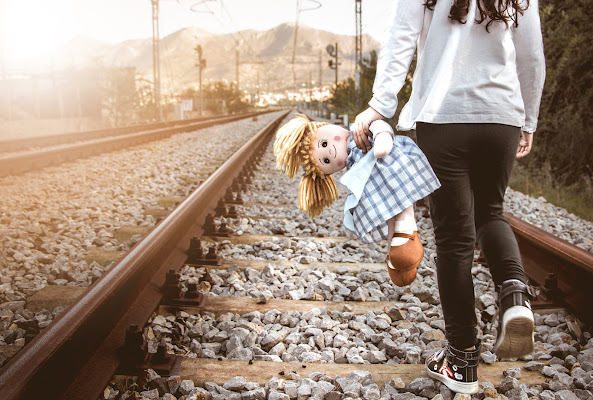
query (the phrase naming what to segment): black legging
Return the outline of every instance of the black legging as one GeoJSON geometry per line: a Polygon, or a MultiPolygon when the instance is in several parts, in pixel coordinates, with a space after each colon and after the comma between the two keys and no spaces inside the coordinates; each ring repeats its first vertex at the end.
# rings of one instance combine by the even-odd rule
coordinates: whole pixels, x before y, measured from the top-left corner
{"type": "Polygon", "coordinates": [[[440,298],[446,325],[446,336],[450,344],[459,349],[465,349],[477,343],[477,325],[473,282],[471,273],[477,232],[477,239],[487,261],[496,287],[508,279],[526,280],[515,236],[502,213],[504,196],[517,150],[520,133],[520,128],[506,125],[465,123],[457,124],[439,124],[417,123],[417,136],[419,147],[423,150],[442,185],[439,189],[430,195],[430,213],[434,227],[437,250],[437,275],[440,298]]]}

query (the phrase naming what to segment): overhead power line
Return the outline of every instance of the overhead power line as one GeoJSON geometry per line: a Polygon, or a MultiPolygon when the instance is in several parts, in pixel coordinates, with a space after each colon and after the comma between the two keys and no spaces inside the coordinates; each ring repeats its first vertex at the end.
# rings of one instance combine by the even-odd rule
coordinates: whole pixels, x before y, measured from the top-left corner
{"type": "Polygon", "coordinates": [[[293,89],[296,90],[296,77],[295,60],[297,44],[297,38],[298,34],[299,22],[300,13],[317,9],[322,6],[319,0],[297,0],[297,5],[296,18],[294,32],[294,36],[292,54],[292,58],[291,65],[292,63],[293,81],[293,89]],[[303,7],[302,5],[302,1],[309,1],[309,7],[303,7]]]}

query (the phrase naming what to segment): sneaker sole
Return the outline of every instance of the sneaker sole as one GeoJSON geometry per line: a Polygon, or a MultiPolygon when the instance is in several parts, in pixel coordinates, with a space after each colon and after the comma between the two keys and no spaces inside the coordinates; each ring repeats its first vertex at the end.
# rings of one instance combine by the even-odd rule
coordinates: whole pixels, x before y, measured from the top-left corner
{"type": "Polygon", "coordinates": [[[532,311],[526,307],[520,306],[515,306],[508,309],[504,314],[499,336],[493,350],[499,359],[506,358],[516,358],[532,353],[534,348],[534,321],[532,311]]]}
{"type": "Polygon", "coordinates": [[[432,371],[426,366],[426,370],[429,376],[432,378],[440,381],[453,391],[464,394],[473,394],[479,391],[479,387],[478,381],[465,383],[463,382],[458,382],[443,375],[432,371]]]}

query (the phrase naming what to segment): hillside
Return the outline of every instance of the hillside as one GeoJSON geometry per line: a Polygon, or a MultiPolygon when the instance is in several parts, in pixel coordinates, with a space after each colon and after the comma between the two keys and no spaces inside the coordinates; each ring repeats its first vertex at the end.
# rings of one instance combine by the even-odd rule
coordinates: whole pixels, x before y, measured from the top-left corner
{"type": "MultiPolygon", "coordinates": [[[[304,87],[310,79],[317,87],[321,70],[323,84],[334,83],[336,72],[328,67],[329,56],[325,49],[330,44],[339,43],[339,81],[354,75],[354,37],[335,34],[306,26],[300,25],[297,34],[296,49],[294,55],[294,73],[292,64],[295,24],[283,24],[267,31],[247,30],[229,34],[213,34],[198,28],[185,28],[162,38],[160,51],[162,92],[176,92],[186,87],[198,85],[197,55],[194,49],[198,44],[202,46],[207,65],[203,72],[203,82],[221,80],[236,81],[238,68],[240,87],[254,92],[259,83],[260,90],[279,90],[296,86],[304,87]]],[[[129,40],[113,45],[79,37],[60,50],[53,60],[61,60],[65,68],[82,68],[100,65],[105,66],[124,66],[135,67],[139,73],[152,81],[152,38],[129,40]]],[[[366,34],[363,38],[363,49],[364,53],[379,49],[379,43],[366,34]]]]}

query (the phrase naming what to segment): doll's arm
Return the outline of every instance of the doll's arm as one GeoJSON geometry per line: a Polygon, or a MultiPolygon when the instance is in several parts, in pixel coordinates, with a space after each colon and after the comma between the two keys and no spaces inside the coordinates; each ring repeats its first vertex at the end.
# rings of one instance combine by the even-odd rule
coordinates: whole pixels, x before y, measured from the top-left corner
{"type": "Polygon", "coordinates": [[[372,122],[369,129],[373,134],[374,142],[373,150],[376,158],[381,158],[388,154],[391,150],[393,146],[394,136],[393,130],[389,124],[382,120],[378,120],[372,122]]]}

